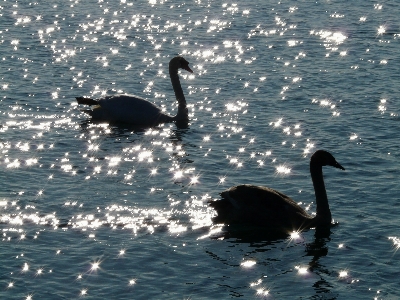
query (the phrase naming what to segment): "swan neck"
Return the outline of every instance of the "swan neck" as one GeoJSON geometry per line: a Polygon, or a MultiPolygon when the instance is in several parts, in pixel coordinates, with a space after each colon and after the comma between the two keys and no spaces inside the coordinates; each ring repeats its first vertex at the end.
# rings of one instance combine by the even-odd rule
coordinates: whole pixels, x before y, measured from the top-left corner
{"type": "Polygon", "coordinates": [[[169,71],[172,85],[175,93],[176,99],[178,102],[178,110],[181,109],[186,108],[186,102],[180,82],[180,80],[178,74],[178,69],[176,68],[170,68],[169,71]]]}
{"type": "Polygon", "coordinates": [[[331,214],[330,210],[326,191],[324,182],[322,169],[322,165],[311,161],[310,166],[310,171],[315,192],[316,202],[316,212],[318,218],[323,218],[322,222],[331,222],[331,214]]]}

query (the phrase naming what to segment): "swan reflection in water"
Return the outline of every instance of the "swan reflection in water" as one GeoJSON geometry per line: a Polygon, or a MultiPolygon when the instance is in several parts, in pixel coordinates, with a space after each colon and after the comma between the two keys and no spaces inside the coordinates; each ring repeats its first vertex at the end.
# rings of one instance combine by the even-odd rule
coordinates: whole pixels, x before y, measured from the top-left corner
{"type": "Polygon", "coordinates": [[[294,231],[303,230],[316,227],[328,227],[332,224],[332,219],[323,177],[322,166],[332,166],[344,170],[344,169],[329,152],[322,150],[318,150],[312,156],[310,160],[310,171],[315,192],[316,200],[316,213],[315,217],[310,216],[304,209],[293,200],[279,191],[266,187],[251,185],[240,185],[232,187],[221,193],[222,199],[214,201],[209,201],[209,205],[215,209],[217,214],[213,222],[234,225],[241,224],[262,227],[270,231],[275,234],[287,234],[294,231]]]}
{"type": "Polygon", "coordinates": [[[94,99],[83,97],[76,97],[78,104],[94,106],[92,110],[82,110],[91,116],[92,120],[122,123],[126,123],[141,127],[149,127],[158,125],[164,123],[176,122],[184,124],[188,122],[188,111],[186,101],[180,82],[178,74],[178,69],[183,69],[191,73],[193,73],[189,66],[189,62],[182,57],[178,56],[171,59],[169,66],[169,72],[172,84],[178,104],[178,111],[175,116],[171,116],[163,112],[161,108],[142,98],[132,95],[118,95],[108,96],[98,99],[94,99]]]}
{"type": "Polygon", "coordinates": [[[315,228],[313,239],[310,243],[306,242],[303,234],[297,233],[289,236],[277,231],[273,232],[261,227],[256,228],[248,226],[224,226],[220,232],[209,237],[214,240],[223,240],[230,244],[228,252],[223,246],[224,251],[220,254],[217,250],[207,249],[206,253],[223,264],[232,267],[239,267],[249,269],[259,266],[252,273],[252,282],[250,282],[250,288],[254,289],[257,296],[270,296],[274,297],[274,289],[269,287],[275,277],[287,272],[296,272],[297,276],[313,282],[313,287],[317,293],[322,293],[327,296],[332,295],[334,292],[330,279],[336,281],[338,277],[337,271],[328,269],[321,261],[322,258],[328,255],[328,248],[331,241],[331,227],[319,227],[315,228]],[[292,243],[294,247],[303,247],[304,251],[297,257],[292,256],[293,251],[299,254],[298,250],[288,246],[292,243]],[[237,260],[231,262],[230,257],[238,258],[233,253],[239,252],[243,260],[239,265],[237,260]],[[288,269],[285,269],[285,264],[279,263],[280,261],[284,262],[287,260],[293,260],[288,269]],[[304,261],[304,257],[310,257],[308,263],[296,265],[299,261],[304,261]],[[259,277],[255,279],[254,278],[259,272],[259,277]],[[229,251],[229,258],[225,257],[229,251]],[[264,275],[268,272],[268,276],[264,275]]]}

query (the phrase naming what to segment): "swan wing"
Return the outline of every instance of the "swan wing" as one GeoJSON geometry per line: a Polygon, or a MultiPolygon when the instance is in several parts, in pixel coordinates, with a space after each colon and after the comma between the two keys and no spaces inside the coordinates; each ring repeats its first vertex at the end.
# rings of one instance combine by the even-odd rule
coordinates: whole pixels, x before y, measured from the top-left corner
{"type": "Polygon", "coordinates": [[[222,222],[241,223],[248,223],[263,226],[294,228],[299,224],[303,223],[305,219],[309,218],[306,212],[294,201],[289,197],[271,188],[251,185],[241,185],[230,188],[221,193],[222,199],[209,204],[216,209],[219,218],[222,222]]]}
{"type": "Polygon", "coordinates": [[[151,125],[159,123],[163,117],[167,117],[167,115],[163,114],[160,108],[145,99],[132,95],[116,95],[104,97],[98,100],[99,107],[97,107],[93,110],[101,110],[97,113],[110,121],[126,122],[128,123],[144,125],[151,125]]]}
{"type": "Polygon", "coordinates": [[[286,195],[278,191],[271,188],[261,186],[249,185],[238,185],[240,186],[235,186],[221,193],[222,198],[228,198],[233,205],[239,209],[250,206],[255,206],[264,209],[269,209],[273,211],[285,210],[289,207],[293,206],[297,208],[301,208],[296,202],[286,195]]]}

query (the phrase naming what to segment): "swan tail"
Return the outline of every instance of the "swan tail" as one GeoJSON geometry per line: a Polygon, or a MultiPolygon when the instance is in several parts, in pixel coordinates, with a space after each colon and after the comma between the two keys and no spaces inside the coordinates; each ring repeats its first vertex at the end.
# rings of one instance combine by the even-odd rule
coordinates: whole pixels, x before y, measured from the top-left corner
{"type": "Polygon", "coordinates": [[[213,200],[209,200],[208,203],[210,207],[214,208],[217,213],[217,215],[212,218],[212,221],[217,224],[222,224],[228,221],[224,213],[224,210],[226,213],[227,209],[229,212],[230,208],[228,206],[227,208],[225,201],[217,200],[218,201],[213,200]]]}
{"type": "Polygon", "coordinates": [[[98,105],[98,101],[90,98],[80,97],[76,97],[76,99],[78,103],[78,104],[91,105],[98,105]]]}
{"type": "Polygon", "coordinates": [[[225,209],[231,206],[231,205],[228,201],[224,200],[210,200],[207,202],[209,205],[209,206],[214,208],[217,212],[223,209],[225,209]]]}
{"type": "Polygon", "coordinates": [[[213,222],[216,223],[227,223],[234,222],[238,221],[238,217],[236,212],[234,208],[230,202],[223,199],[221,200],[212,200],[208,201],[209,206],[214,208],[217,213],[217,215],[213,218],[213,222]]]}
{"type": "Polygon", "coordinates": [[[88,109],[83,109],[81,110],[84,114],[85,113],[89,115],[92,116],[93,112],[92,110],[88,109]]]}

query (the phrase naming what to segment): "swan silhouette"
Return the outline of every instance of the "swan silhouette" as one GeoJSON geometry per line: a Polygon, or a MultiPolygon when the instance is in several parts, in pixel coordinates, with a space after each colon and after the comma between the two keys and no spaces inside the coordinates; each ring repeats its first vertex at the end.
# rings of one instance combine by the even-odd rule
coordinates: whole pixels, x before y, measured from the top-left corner
{"type": "Polygon", "coordinates": [[[189,62],[182,57],[179,56],[172,58],[169,64],[169,72],[172,84],[178,104],[178,112],[174,117],[163,113],[161,109],[152,103],[142,98],[132,95],[127,94],[108,96],[97,99],[93,99],[84,97],[76,97],[78,104],[92,105],[96,106],[91,110],[84,110],[84,112],[90,115],[93,120],[128,123],[139,126],[155,126],[159,124],[177,121],[188,121],[188,111],[186,106],[186,102],[180,82],[178,74],[178,69],[180,68],[193,73],[189,66],[189,62]]]}
{"type": "Polygon", "coordinates": [[[265,227],[273,231],[289,231],[302,230],[320,226],[329,226],[332,221],[331,212],[329,207],[328,200],[323,177],[322,166],[332,166],[340,169],[345,170],[328,151],[318,150],[311,156],[310,163],[310,171],[314,187],[316,199],[316,213],[315,217],[310,216],[306,211],[293,200],[280,192],[270,188],[266,187],[251,185],[240,185],[229,188],[221,193],[222,200],[210,201],[209,205],[217,211],[217,215],[214,219],[214,223],[237,224],[244,224],[265,227]]]}

